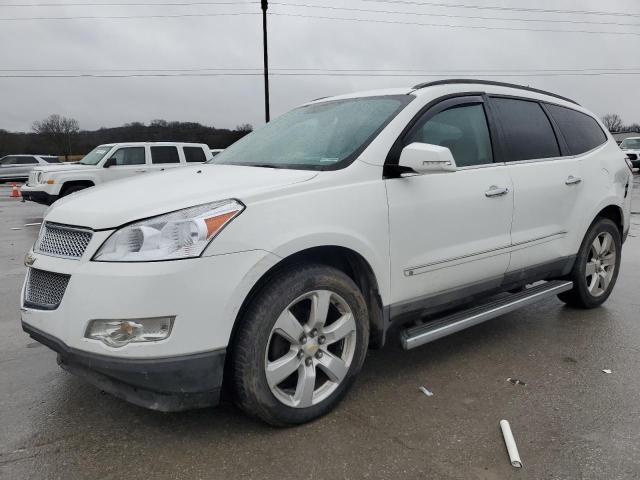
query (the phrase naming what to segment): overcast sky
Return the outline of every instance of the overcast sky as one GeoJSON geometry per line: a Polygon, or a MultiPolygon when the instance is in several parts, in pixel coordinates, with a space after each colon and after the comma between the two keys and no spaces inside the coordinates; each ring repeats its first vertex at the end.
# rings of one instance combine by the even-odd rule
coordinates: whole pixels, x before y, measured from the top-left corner
{"type": "MultiPolygon", "coordinates": [[[[277,15],[269,15],[269,51],[271,68],[339,70],[344,69],[374,69],[373,76],[271,76],[271,116],[276,116],[301,103],[314,98],[359,90],[411,85],[435,78],[422,75],[391,77],[378,70],[406,69],[462,76],[456,70],[483,72],[476,77],[487,78],[487,70],[514,70],[587,69],[592,73],[602,73],[604,69],[627,69],[620,75],[560,76],[495,76],[491,79],[527,84],[569,96],[599,114],[618,112],[626,123],[640,122],[640,3],[634,0],[564,0],[527,2],[515,0],[434,0],[430,3],[627,12],[636,16],[547,13],[418,5],[428,0],[389,0],[385,2],[357,0],[282,0],[268,9],[272,13],[468,26],[619,32],[636,32],[632,35],[544,32],[459,28],[391,23],[375,23],[277,15]],[[402,12],[407,14],[366,12],[296,7],[292,3],[402,12]],[[459,18],[454,16],[474,16],[548,20],[544,22],[459,18]],[[562,20],[597,23],[556,23],[562,20]],[[628,28],[614,23],[635,24],[628,28]]],[[[258,69],[262,67],[261,15],[161,18],[46,20],[13,21],[7,18],[36,17],[164,15],[259,12],[259,4],[169,6],[11,7],[7,4],[43,3],[39,0],[0,0],[0,57],[0,75],[49,73],[59,75],[63,72],[11,72],[7,69],[76,69],[76,73],[120,74],[152,69],[258,69]]],[[[76,118],[84,130],[155,119],[194,121],[213,126],[232,128],[245,122],[257,126],[263,122],[263,85],[261,76],[213,76],[209,77],[124,78],[0,78],[0,128],[15,131],[29,130],[33,121],[54,113],[76,118]]],[[[159,3],[220,2],[224,0],[46,0],[50,3],[159,3]]]]}

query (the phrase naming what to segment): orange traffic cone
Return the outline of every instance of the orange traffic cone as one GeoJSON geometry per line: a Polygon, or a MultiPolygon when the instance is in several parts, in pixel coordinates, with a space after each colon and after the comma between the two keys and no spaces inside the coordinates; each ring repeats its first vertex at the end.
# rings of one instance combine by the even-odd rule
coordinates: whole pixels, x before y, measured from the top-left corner
{"type": "Polygon", "coordinates": [[[10,197],[13,198],[20,198],[21,196],[21,194],[16,184],[17,183],[12,183],[12,189],[10,197]]]}

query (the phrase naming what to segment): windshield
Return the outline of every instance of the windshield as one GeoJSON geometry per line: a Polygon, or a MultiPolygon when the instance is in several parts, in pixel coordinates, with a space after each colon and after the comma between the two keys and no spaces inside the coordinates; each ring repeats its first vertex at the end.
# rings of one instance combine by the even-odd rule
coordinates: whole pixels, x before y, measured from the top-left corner
{"type": "Polygon", "coordinates": [[[114,145],[102,145],[97,147],[80,160],[79,164],[88,165],[97,165],[112,147],[114,145]]]}
{"type": "Polygon", "coordinates": [[[626,149],[640,149],[640,138],[626,138],[621,144],[621,148],[626,149]]]}
{"type": "Polygon", "coordinates": [[[415,97],[407,95],[369,97],[332,101],[304,106],[293,110],[249,134],[213,158],[208,162],[216,164],[255,166],[279,168],[319,170],[331,170],[341,168],[350,163],[375,137],[384,126],[406,105],[415,97]]]}

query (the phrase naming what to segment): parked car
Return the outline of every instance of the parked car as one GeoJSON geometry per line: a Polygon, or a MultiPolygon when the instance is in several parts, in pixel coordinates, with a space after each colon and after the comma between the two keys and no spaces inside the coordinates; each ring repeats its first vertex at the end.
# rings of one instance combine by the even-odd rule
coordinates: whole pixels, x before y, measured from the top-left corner
{"type": "Polygon", "coordinates": [[[11,181],[23,181],[27,179],[31,171],[36,167],[51,164],[59,163],[58,157],[49,155],[9,155],[0,158],[0,182],[11,181]]]}
{"type": "Polygon", "coordinates": [[[631,162],[634,168],[640,168],[640,137],[629,137],[622,141],[620,147],[629,159],[631,162]]]}
{"type": "Polygon", "coordinates": [[[330,411],[346,393],[363,365],[368,348],[380,348],[397,325],[403,347],[409,349],[552,295],[575,307],[594,308],[605,302],[617,282],[622,244],[629,231],[632,176],[621,151],[596,116],[569,99],[527,87],[476,80],[452,80],[427,83],[408,88],[352,94],[310,102],[252,132],[204,165],[115,183],[59,200],[47,213],[37,241],[25,259],[29,269],[21,300],[23,330],[58,353],[60,366],[125,400],[153,409],[171,411],[217,404],[223,385],[243,410],[275,425],[302,424],[330,411]]]}
{"type": "Polygon", "coordinates": [[[146,173],[155,172],[196,163],[202,163],[209,158],[209,147],[204,144],[169,142],[128,142],[102,145],[98,146],[77,163],[35,168],[30,174],[26,185],[22,187],[21,192],[24,199],[48,205],[60,198],[83,189],[115,180],[146,173]]]}

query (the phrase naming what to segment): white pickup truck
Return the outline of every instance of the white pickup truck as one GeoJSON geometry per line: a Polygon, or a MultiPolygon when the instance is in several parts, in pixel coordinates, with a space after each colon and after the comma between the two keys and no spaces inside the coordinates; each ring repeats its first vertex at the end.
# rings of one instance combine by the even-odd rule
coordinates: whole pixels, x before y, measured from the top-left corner
{"type": "Polygon", "coordinates": [[[168,142],[131,142],[100,145],[90,152],[78,163],[44,166],[34,169],[29,176],[27,183],[21,188],[23,199],[50,205],[58,199],[77,191],[99,184],[144,173],[158,171],[203,162],[212,157],[209,147],[205,144],[168,142]]]}

